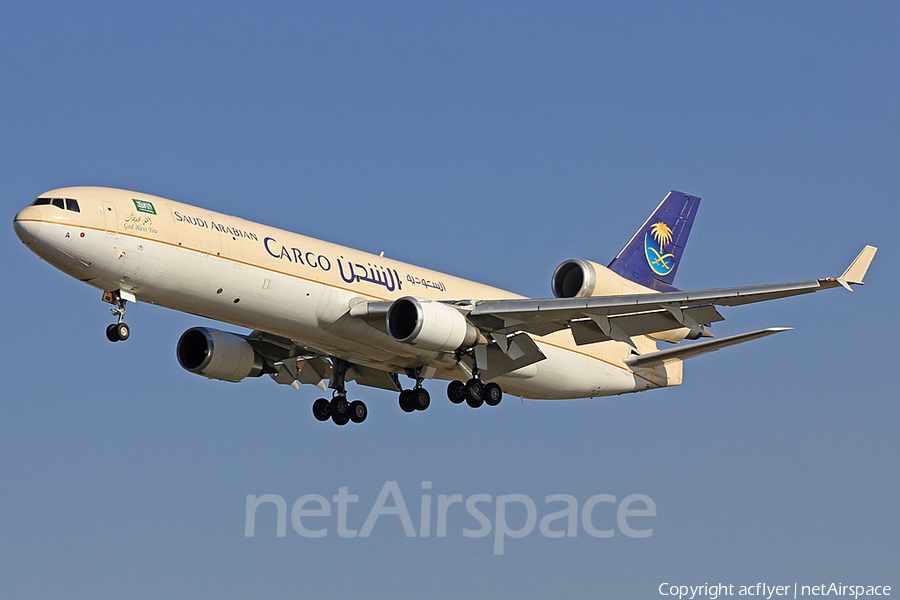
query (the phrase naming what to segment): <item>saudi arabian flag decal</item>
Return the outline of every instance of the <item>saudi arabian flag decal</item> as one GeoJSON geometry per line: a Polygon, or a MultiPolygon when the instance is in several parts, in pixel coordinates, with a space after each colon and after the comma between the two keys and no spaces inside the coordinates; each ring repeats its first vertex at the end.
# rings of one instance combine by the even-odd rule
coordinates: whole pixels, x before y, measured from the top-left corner
{"type": "Polygon", "coordinates": [[[133,199],[133,201],[138,211],[151,214],[156,215],[157,213],[152,203],[148,201],[133,199]]]}

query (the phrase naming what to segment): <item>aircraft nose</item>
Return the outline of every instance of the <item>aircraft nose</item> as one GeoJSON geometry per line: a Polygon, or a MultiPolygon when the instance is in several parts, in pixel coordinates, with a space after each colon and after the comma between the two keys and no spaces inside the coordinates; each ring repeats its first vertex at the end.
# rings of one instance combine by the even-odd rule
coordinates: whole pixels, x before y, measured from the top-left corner
{"type": "Polygon", "coordinates": [[[19,212],[14,219],[14,229],[16,234],[23,243],[29,244],[36,240],[42,224],[37,219],[31,218],[34,216],[29,214],[29,207],[19,212]]]}

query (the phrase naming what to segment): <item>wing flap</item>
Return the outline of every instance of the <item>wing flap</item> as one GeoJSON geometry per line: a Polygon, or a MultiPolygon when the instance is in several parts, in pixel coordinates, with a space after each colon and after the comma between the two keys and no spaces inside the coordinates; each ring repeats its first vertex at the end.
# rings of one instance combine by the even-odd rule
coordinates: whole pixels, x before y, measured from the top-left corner
{"type": "Polygon", "coordinates": [[[519,333],[507,339],[507,347],[506,352],[496,344],[491,345],[486,348],[486,367],[483,373],[488,380],[531,365],[546,359],[546,357],[529,335],[524,333],[519,333]]]}
{"type": "Polygon", "coordinates": [[[360,365],[352,365],[347,374],[347,380],[353,380],[361,385],[393,391],[400,391],[396,380],[389,372],[373,368],[360,365]]]}
{"type": "MultiPolygon", "coordinates": [[[[725,320],[712,305],[704,305],[683,309],[681,322],[670,310],[661,310],[608,318],[609,323],[615,325],[621,332],[630,337],[679,329],[686,326],[686,323],[706,324],[725,320]]],[[[571,321],[569,325],[577,345],[583,345],[616,339],[604,333],[598,322],[590,318],[571,321]]]]}

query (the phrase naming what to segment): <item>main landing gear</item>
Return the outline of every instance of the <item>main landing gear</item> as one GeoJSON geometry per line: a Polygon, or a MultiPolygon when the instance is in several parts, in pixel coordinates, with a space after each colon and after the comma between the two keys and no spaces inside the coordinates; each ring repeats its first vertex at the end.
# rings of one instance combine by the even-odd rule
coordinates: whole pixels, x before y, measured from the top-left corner
{"type": "Polygon", "coordinates": [[[407,413],[426,410],[430,405],[431,400],[429,392],[422,385],[425,378],[421,376],[423,368],[407,369],[407,376],[414,378],[416,383],[412,389],[404,389],[400,392],[399,399],[399,404],[402,410],[407,413]]]}
{"type": "Polygon", "coordinates": [[[472,408],[478,408],[485,404],[489,406],[496,406],[501,402],[503,394],[501,387],[496,383],[492,382],[485,384],[482,379],[478,365],[478,352],[474,348],[459,354],[468,354],[473,359],[472,376],[466,383],[455,379],[448,384],[447,393],[448,397],[452,403],[457,404],[465,402],[472,408]]]}
{"type": "Polygon", "coordinates": [[[337,425],[342,426],[351,421],[355,423],[362,423],[367,418],[367,408],[364,402],[357,400],[349,402],[346,397],[345,383],[346,373],[351,365],[342,359],[332,359],[332,368],[333,372],[330,385],[335,391],[331,401],[321,398],[315,401],[312,408],[314,416],[317,420],[324,422],[330,419],[337,425]]]}
{"type": "Polygon", "coordinates": [[[114,292],[105,292],[103,298],[104,301],[115,305],[115,308],[110,309],[113,315],[117,318],[117,322],[109,325],[106,329],[106,333],[107,339],[111,342],[126,341],[130,335],[130,328],[124,321],[126,300],[120,297],[118,293],[114,292]]]}
{"type": "Polygon", "coordinates": [[[401,390],[399,397],[399,405],[404,412],[410,413],[416,411],[425,411],[430,405],[430,393],[418,383],[415,388],[411,389],[401,390]]]}
{"type": "Polygon", "coordinates": [[[460,404],[465,401],[472,408],[478,408],[484,404],[491,406],[496,406],[502,401],[502,388],[497,384],[492,382],[484,384],[478,376],[472,378],[465,383],[457,380],[450,382],[447,389],[447,395],[451,402],[455,404],[460,404]]]}
{"type": "Polygon", "coordinates": [[[312,410],[316,419],[323,422],[330,419],[337,425],[342,426],[351,421],[355,423],[362,423],[367,418],[367,408],[364,402],[357,400],[350,402],[346,399],[346,395],[336,393],[330,402],[324,398],[320,398],[314,402],[312,410]]]}

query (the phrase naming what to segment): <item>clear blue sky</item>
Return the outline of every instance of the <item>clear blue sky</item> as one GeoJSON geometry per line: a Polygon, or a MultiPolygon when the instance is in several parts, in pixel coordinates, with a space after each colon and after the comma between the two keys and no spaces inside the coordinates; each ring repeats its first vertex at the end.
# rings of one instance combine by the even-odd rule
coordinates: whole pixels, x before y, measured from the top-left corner
{"type": "MultiPolygon", "coordinates": [[[[895,3],[325,3],[15,2],[0,7],[0,175],[6,224],[2,243],[3,389],[0,405],[0,594],[3,598],[488,597],[657,597],[658,584],[855,583],[897,586],[899,413],[896,359],[900,140],[900,7],[895,3]],[[173,354],[180,332],[205,320],[146,305],[129,309],[132,340],[110,345],[103,334],[111,318],[97,291],[58,272],[22,247],[10,225],[15,212],[47,189],[84,183],[140,190],[391,256],[534,296],[548,296],[550,273],[565,258],[610,260],[669,189],[678,189],[704,198],[676,284],[689,289],[837,276],[866,242],[881,247],[864,286],[726,311],[718,336],[778,325],[796,330],[691,361],[682,387],[594,401],[521,403],[509,397],[498,408],[473,410],[446,402],[443,383],[428,384],[434,400],[427,413],[403,414],[393,394],[354,387],[371,409],[365,425],[340,428],[312,420],[313,387],[296,391],[263,379],[230,384],[205,380],[180,369],[173,354]],[[536,531],[493,554],[493,538],[467,539],[460,531],[478,524],[460,511],[444,537],[407,539],[397,518],[383,517],[367,539],[342,539],[331,526],[325,539],[275,538],[273,512],[260,511],[256,538],[244,537],[246,495],[279,494],[290,504],[306,493],[332,497],[342,486],[361,497],[349,525],[359,529],[385,481],[397,481],[417,525],[422,481],[432,481],[432,494],[528,494],[544,516],[546,495],[650,495],[657,507],[649,539],[575,537],[549,540],[536,531]]],[[[613,523],[612,509],[597,507],[597,522],[613,523]]],[[[520,525],[526,513],[510,509],[510,524],[520,525]]]]}

